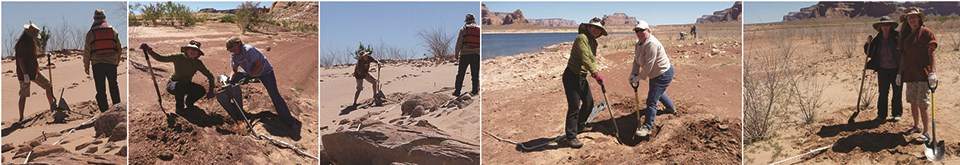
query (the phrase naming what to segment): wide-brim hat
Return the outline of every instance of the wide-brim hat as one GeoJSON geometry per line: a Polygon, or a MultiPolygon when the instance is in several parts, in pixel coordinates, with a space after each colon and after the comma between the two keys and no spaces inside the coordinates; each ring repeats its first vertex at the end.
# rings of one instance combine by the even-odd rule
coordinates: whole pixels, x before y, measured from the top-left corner
{"type": "Polygon", "coordinates": [[[190,49],[194,49],[198,51],[201,57],[202,56],[205,54],[205,53],[200,49],[201,43],[197,41],[193,40],[191,40],[188,45],[184,46],[181,47],[181,52],[187,53],[186,52],[186,50],[190,49]]]}
{"type": "Polygon", "coordinates": [[[94,19],[101,20],[106,18],[105,14],[103,9],[96,9],[94,13],[94,19]]]}
{"type": "Polygon", "coordinates": [[[922,20],[926,17],[925,16],[922,12],[921,9],[914,7],[910,7],[912,8],[907,9],[905,14],[901,16],[901,21],[906,21],[906,16],[911,15],[918,15],[921,21],[922,20]]]}
{"type": "Polygon", "coordinates": [[[600,19],[595,17],[588,22],[586,23],[581,23],[580,26],[582,28],[585,26],[594,26],[600,28],[602,32],[601,31],[601,36],[607,36],[608,34],[603,25],[603,23],[600,19]]]}
{"type": "Polygon", "coordinates": [[[879,21],[872,24],[873,28],[877,31],[881,31],[881,25],[890,25],[891,27],[891,29],[893,29],[897,28],[899,24],[888,16],[882,16],[879,21]]]}
{"type": "Polygon", "coordinates": [[[468,13],[465,17],[465,23],[474,23],[476,22],[475,17],[472,13],[468,13]]]}
{"type": "Polygon", "coordinates": [[[31,33],[35,34],[37,39],[41,39],[42,37],[40,34],[40,29],[36,24],[30,23],[26,23],[28,24],[24,24],[23,27],[25,32],[29,31],[31,33]]]}

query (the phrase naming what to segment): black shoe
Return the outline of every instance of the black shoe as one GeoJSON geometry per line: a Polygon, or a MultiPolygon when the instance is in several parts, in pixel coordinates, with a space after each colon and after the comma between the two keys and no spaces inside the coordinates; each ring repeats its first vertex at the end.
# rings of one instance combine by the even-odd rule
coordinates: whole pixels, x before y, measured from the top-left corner
{"type": "Polygon", "coordinates": [[[566,145],[567,145],[572,148],[581,148],[583,145],[577,138],[573,137],[574,138],[569,138],[565,141],[566,145]]]}
{"type": "Polygon", "coordinates": [[[886,121],[886,116],[878,116],[872,121],[882,123],[886,121]]]}
{"type": "Polygon", "coordinates": [[[579,126],[579,133],[582,133],[589,132],[593,131],[593,129],[592,125],[583,124],[580,128],[579,126]]]}
{"type": "Polygon", "coordinates": [[[471,94],[475,96],[479,95],[479,91],[474,91],[470,92],[471,94]]]}
{"type": "Polygon", "coordinates": [[[455,97],[460,97],[461,95],[462,94],[458,91],[455,91],[452,95],[455,97]]]}

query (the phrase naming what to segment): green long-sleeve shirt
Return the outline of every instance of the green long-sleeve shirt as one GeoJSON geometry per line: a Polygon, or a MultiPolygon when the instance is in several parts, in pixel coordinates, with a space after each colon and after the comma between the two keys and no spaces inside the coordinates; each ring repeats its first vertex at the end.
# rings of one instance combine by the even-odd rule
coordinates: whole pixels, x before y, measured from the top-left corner
{"type": "Polygon", "coordinates": [[[197,71],[198,71],[207,77],[209,89],[214,89],[214,77],[212,73],[207,69],[201,60],[197,59],[189,59],[186,54],[181,52],[163,55],[150,51],[149,53],[151,57],[157,61],[162,62],[170,62],[174,63],[174,72],[171,76],[170,79],[178,81],[186,81],[190,82],[197,71]]]}
{"type": "Polygon", "coordinates": [[[571,49],[571,52],[567,67],[568,69],[577,70],[580,76],[585,76],[591,73],[598,72],[598,68],[596,64],[595,55],[597,44],[594,40],[592,43],[585,33],[580,33],[575,40],[571,49]]]}

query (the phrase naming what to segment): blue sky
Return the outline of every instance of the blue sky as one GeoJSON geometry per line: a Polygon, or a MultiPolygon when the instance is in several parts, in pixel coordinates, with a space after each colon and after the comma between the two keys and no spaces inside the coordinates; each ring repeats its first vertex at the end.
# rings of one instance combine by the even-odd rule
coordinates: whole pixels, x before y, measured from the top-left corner
{"type": "Polygon", "coordinates": [[[782,21],[784,15],[785,15],[789,12],[797,12],[801,8],[808,7],[817,3],[818,2],[744,2],[745,14],[743,17],[745,24],[760,23],[774,22],[778,22],[782,21]]]}
{"type": "Polygon", "coordinates": [[[616,13],[625,13],[638,19],[647,21],[650,25],[686,24],[695,23],[697,18],[733,6],[734,2],[728,2],[484,2],[489,9],[494,12],[512,12],[519,8],[523,12],[525,17],[529,19],[544,18],[560,18],[573,20],[579,22],[585,22],[594,17],[599,17],[616,13]]]}
{"type": "MultiPolygon", "coordinates": [[[[242,3],[242,1],[238,1],[236,2],[174,2],[190,6],[191,10],[196,11],[202,8],[212,8],[220,10],[234,9],[242,3]]],[[[275,1],[256,1],[260,2],[260,6],[265,7],[269,7],[275,1]]],[[[145,4],[143,5],[157,3],[156,1],[154,2],[130,2],[130,4],[145,4]]],[[[134,10],[135,13],[139,13],[139,11],[134,10]]],[[[166,2],[165,0],[161,2],[166,2]]]]}
{"type": "Polygon", "coordinates": [[[365,44],[378,45],[382,42],[388,46],[397,47],[409,51],[414,51],[420,57],[428,52],[417,36],[418,31],[441,27],[451,36],[455,36],[464,22],[464,16],[468,13],[474,13],[479,20],[480,14],[480,2],[320,2],[320,33],[321,55],[328,50],[335,50],[345,48],[355,49],[361,41],[365,44]]]}
{"type": "MultiPolygon", "coordinates": [[[[127,30],[126,25],[126,20],[127,16],[126,9],[126,2],[2,2],[2,26],[3,38],[12,31],[17,37],[22,31],[23,25],[31,21],[35,24],[42,26],[53,27],[58,27],[64,24],[65,19],[67,26],[88,29],[91,25],[93,21],[93,13],[95,9],[101,8],[106,10],[107,21],[113,24],[118,33],[120,34],[121,42],[126,45],[127,30]]],[[[79,40],[86,36],[78,36],[79,40]]],[[[4,39],[4,42],[13,41],[4,39]]]]}

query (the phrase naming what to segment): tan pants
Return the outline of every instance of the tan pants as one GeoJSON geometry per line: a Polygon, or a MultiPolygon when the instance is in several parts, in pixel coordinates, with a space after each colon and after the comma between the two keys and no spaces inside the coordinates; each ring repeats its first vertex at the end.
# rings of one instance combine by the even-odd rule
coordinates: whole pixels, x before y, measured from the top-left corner
{"type": "Polygon", "coordinates": [[[31,93],[30,89],[31,87],[31,82],[33,82],[40,86],[42,89],[47,90],[52,90],[52,85],[48,79],[42,74],[38,73],[36,77],[30,81],[28,82],[21,81],[20,84],[20,90],[19,95],[22,97],[29,97],[31,93]]]}
{"type": "Polygon", "coordinates": [[[931,92],[927,82],[906,82],[905,84],[906,90],[905,90],[907,102],[921,107],[928,107],[930,104],[930,98],[929,96],[931,92]]]}

